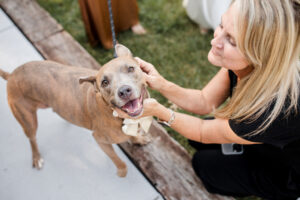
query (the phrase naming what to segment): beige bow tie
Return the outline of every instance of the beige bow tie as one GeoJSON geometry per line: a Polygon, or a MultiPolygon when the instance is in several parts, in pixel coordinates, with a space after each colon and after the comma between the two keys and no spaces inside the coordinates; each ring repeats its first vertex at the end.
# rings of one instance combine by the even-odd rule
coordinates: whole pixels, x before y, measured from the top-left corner
{"type": "MultiPolygon", "coordinates": [[[[145,134],[149,131],[153,118],[152,116],[147,116],[149,117],[145,117],[137,119],[124,119],[123,122],[122,131],[127,135],[133,136],[137,136],[145,134]]],[[[117,117],[118,116],[117,112],[113,111],[113,116],[117,117]]]]}

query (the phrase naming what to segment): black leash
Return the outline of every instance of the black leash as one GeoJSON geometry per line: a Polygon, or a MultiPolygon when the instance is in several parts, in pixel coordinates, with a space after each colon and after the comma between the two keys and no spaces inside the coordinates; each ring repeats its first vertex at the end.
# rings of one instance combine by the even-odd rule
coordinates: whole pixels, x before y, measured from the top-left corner
{"type": "Polygon", "coordinates": [[[111,4],[111,0],[107,0],[108,2],[109,15],[110,19],[110,23],[112,35],[113,44],[114,52],[114,58],[118,57],[117,56],[115,47],[116,45],[116,40],[115,29],[114,25],[113,14],[111,4]]]}

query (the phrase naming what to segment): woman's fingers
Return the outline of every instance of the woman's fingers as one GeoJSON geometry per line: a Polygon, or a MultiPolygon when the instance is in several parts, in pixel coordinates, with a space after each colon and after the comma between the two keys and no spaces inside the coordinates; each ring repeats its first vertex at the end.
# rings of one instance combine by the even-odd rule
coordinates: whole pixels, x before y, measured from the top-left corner
{"type": "Polygon", "coordinates": [[[153,65],[137,57],[135,57],[135,59],[138,63],[140,66],[140,67],[142,70],[143,71],[148,74],[151,73],[151,72],[153,69],[154,68],[153,65]]]}
{"type": "Polygon", "coordinates": [[[146,74],[147,73],[143,73],[145,79],[148,86],[153,89],[153,85],[155,82],[156,81],[155,76],[146,74]]]}
{"type": "Polygon", "coordinates": [[[162,83],[164,79],[163,78],[158,72],[152,64],[145,61],[137,57],[135,57],[136,60],[140,66],[140,67],[144,73],[144,76],[149,87],[155,90],[157,90],[161,87],[163,83],[162,83]]]}
{"type": "Polygon", "coordinates": [[[144,73],[143,74],[143,75],[145,79],[148,86],[150,86],[150,81],[149,83],[150,79],[149,81],[150,77],[148,74],[144,73]]]}
{"type": "Polygon", "coordinates": [[[120,109],[118,108],[114,108],[114,112],[115,110],[117,112],[117,116],[115,117],[124,118],[130,118],[130,116],[126,113],[120,109]]]}

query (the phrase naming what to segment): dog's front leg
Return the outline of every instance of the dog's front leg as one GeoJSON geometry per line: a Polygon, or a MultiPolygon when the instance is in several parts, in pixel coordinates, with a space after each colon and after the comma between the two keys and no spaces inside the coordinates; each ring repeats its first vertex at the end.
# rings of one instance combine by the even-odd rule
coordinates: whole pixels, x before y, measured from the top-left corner
{"type": "Polygon", "coordinates": [[[127,173],[127,167],[125,163],[121,160],[115,152],[112,145],[113,144],[103,143],[100,137],[94,131],[93,136],[101,148],[110,158],[116,166],[118,171],[117,170],[117,175],[120,177],[125,177],[127,173]]]}

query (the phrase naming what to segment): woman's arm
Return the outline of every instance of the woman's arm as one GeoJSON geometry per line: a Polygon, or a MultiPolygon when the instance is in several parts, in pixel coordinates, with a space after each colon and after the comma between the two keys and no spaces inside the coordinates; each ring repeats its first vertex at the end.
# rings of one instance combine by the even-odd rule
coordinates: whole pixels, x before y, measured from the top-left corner
{"type": "Polygon", "coordinates": [[[212,112],[216,108],[220,106],[226,99],[229,95],[230,85],[230,80],[228,74],[228,70],[222,68],[205,87],[201,90],[183,88],[171,82],[167,81],[159,90],[164,96],[177,105],[183,109],[200,115],[208,114],[212,112]]]}
{"type": "Polygon", "coordinates": [[[168,99],[183,109],[201,115],[210,113],[222,103],[225,101],[229,94],[230,86],[230,80],[228,74],[228,70],[222,68],[208,84],[201,90],[189,89],[183,88],[163,78],[157,71],[152,64],[146,62],[138,58],[136,58],[140,65],[141,69],[145,72],[146,80],[151,89],[157,90],[168,99]]]}
{"type": "MultiPolygon", "coordinates": [[[[181,113],[175,112],[175,118],[170,127],[185,137],[192,140],[204,143],[216,143],[221,144],[226,143],[249,144],[258,144],[253,142],[246,140],[236,135],[231,129],[229,125],[228,120],[224,119],[205,120],[192,116],[181,113]]],[[[151,112],[155,116],[164,121],[168,121],[171,117],[171,113],[167,108],[160,104],[156,102],[152,107],[154,107],[151,112]]]]}
{"type": "MultiPolygon", "coordinates": [[[[174,120],[171,124],[171,128],[178,132],[183,136],[189,139],[203,143],[211,143],[222,144],[226,143],[249,144],[260,144],[258,143],[252,142],[244,139],[236,135],[232,130],[229,125],[228,120],[224,119],[203,120],[199,118],[189,115],[177,112],[174,112],[175,116],[174,120]]],[[[165,107],[159,103],[154,99],[144,99],[144,109],[142,117],[149,116],[154,116],[160,119],[160,120],[168,122],[171,118],[172,114],[169,109],[165,107]]],[[[114,109],[118,112],[118,116],[122,118],[132,118],[121,110],[117,108],[114,109]]]]}

